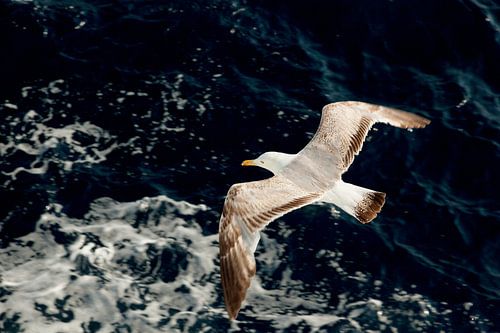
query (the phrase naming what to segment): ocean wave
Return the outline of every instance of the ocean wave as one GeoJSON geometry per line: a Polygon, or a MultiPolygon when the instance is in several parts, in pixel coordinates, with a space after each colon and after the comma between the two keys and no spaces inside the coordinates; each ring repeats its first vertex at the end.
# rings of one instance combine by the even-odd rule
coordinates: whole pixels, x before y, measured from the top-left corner
{"type": "MultiPolygon", "coordinates": [[[[36,231],[19,239],[0,251],[2,303],[6,310],[3,314],[3,325],[30,332],[42,329],[46,332],[77,331],[84,327],[108,331],[124,329],[141,332],[242,329],[252,326],[255,320],[271,330],[284,331],[302,328],[317,331],[345,330],[362,331],[369,329],[376,331],[394,330],[402,324],[417,331],[435,328],[438,321],[445,329],[447,320],[457,306],[439,304],[418,293],[394,289],[389,297],[380,298],[380,290],[385,288],[383,282],[372,278],[369,273],[356,272],[348,273],[342,267],[347,258],[340,253],[325,251],[318,253],[318,259],[326,260],[334,273],[354,281],[352,292],[336,294],[327,281],[319,281],[316,292],[311,294],[301,280],[295,279],[289,267],[284,269],[277,287],[272,289],[264,288],[257,277],[249,293],[248,306],[242,310],[240,321],[229,326],[226,320],[217,270],[217,236],[213,234],[206,235],[203,229],[203,214],[210,210],[206,205],[174,200],[166,196],[144,198],[131,202],[118,202],[110,198],[98,198],[81,220],[64,215],[62,204],[51,203],[37,222],[36,231]],[[355,290],[364,290],[365,296],[360,298],[355,290]]],[[[265,235],[263,241],[264,246],[257,257],[261,277],[271,273],[283,246],[265,235]]],[[[460,310],[467,314],[471,313],[472,303],[460,310]]],[[[482,317],[478,323],[487,324],[482,317]]]]}
{"type": "Polygon", "coordinates": [[[46,332],[79,331],[82,326],[97,325],[105,332],[125,326],[130,329],[151,332],[160,326],[164,332],[174,328],[180,317],[199,312],[207,307],[209,299],[214,299],[215,260],[217,253],[216,235],[204,236],[195,218],[196,214],[207,210],[207,206],[172,200],[164,195],[128,203],[119,203],[108,198],[100,198],[93,203],[90,211],[81,220],[68,217],[61,213],[62,205],[51,203],[38,221],[35,232],[21,238],[0,252],[2,263],[1,279],[6,317],[17,316],[16,323],[25,331],[36,331],[42,329],[46,332]]]}

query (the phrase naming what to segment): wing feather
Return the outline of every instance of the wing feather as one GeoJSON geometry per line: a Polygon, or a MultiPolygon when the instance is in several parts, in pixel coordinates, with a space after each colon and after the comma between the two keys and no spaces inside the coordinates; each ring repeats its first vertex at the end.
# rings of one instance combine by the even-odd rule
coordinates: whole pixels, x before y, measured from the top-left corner
{"type": "Polygon", "coordinates": [[[228,191],[219,225],[219,237],[221,272],[222,283],[226,307],[231,319],[235,318],[246,295],[247,290],[256,271],[254,252],[260,237],[259,233],[267,224],[293,210],[297,209],[314,201],[320,197],[321,193],[308,193],[290,181],[280,176],[275,176],[264,180],[233,185],[228,191]]]}
{"type": "MultiPolygon", "coordinates": [[[[389,124],[396,127],[409,129],[412,128],[422,128],[429,124],[430,120],[412,113],[377,105],[362,102],[348,101],[346,102],[339,102],[326,105],[323,109],[320,124],[314,136],[309,143],[299,154],[306,155],[311,155],[311,150],[319,150],[326,151],[338,157],[335,161],[339,172],[338,176],[347,170],[362,148],[365,139],[369,131],[373,124],[379,122],[389,124]]],[[[332,160],[327,161],[329,164],[332,160]]]]}

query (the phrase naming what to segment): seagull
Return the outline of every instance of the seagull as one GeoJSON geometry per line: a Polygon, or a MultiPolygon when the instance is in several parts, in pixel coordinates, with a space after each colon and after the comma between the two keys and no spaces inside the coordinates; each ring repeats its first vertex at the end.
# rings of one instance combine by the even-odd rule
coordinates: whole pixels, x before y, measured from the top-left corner
{"type": "Polygon", "coordinates": [[[372,125],[379,122],[406,129],[422,128],[430,124],[430,120],[415,114],[383,106],[354,101],[343,101],[329,104],[323,107],[319,127],[310,142],[297,154],[289,154],[278,152],[265,152],[256,159],[243,161],[242,166],[257,166],[271,171],[274,176],[263,180],[235,184],[230,187],[225,200],[219,224],[219,237],[221,277],[226,309],[231,320],[236,318],[256,270],[254,253],[260,238],[260,231],[271,222],[287,213],[316,202],[332,203],[362,223],[370,223],[381,210],[385,202],[385,193],[357,186],[343,181],[342,177],[362,148],[366,136],[372,125]]]}

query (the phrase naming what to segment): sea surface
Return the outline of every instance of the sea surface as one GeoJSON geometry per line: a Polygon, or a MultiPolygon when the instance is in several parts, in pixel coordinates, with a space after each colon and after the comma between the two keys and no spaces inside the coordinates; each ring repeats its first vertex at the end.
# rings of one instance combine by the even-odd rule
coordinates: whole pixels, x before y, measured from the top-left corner
{"type": "Polygon", "coordinates": [[[181,332],[500,332],[500,3],[492,0],[310,0],[306,1],[64,0],[1,0],[0,13],[0,333],[181,332]],[[240,167],[241,161],[271,150],[295,153],[309,141],[318,126],[322,105],[343,100],[360,100],[415,112],[432,120],[429,127],[411,132],[379,124],[370,132],[362,152],[343,178],[348,182],[387,193],[386,205],[373,224],[363,225],[329,205],[311,205],[280,218],[265,229],[256,253],[257,273],[237,321],[229,321],[223,303],[218,260],[218,223],[225,196],[231,184],[270,177],[266,170],[240,167]]]}

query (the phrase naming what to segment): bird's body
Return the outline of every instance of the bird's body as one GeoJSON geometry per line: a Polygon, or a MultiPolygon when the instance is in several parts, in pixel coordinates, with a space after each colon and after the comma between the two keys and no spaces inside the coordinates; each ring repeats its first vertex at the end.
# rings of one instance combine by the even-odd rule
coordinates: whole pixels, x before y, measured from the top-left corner
{"type": "Polygon", "coordinates": [[[275,176],[263,180],[232,185],[229,190],[225,201],[219,227],[221,274],[225,302],[230,318],[235,318],[241,306],[256,270],[254,253],[260,237],[259,231],[272,221],[291,211],[312,203],[320,201],[332,203],[364,224],[372,221],[380,211],[385,201],[385,193],[375,191],[344,182],[341,177],[361,149],[365,138],[373,123],[380,122],[403,128],[422,128],[431,122],[427,119],[411,113],[361,102],[339,102],[326,105],[323,109],[319,128],[309,143],[298,154],[288,154],[276,152],[268,152],[251,161],[244,161],[243,165],[260,166],[272,172],[275,176]]]}

